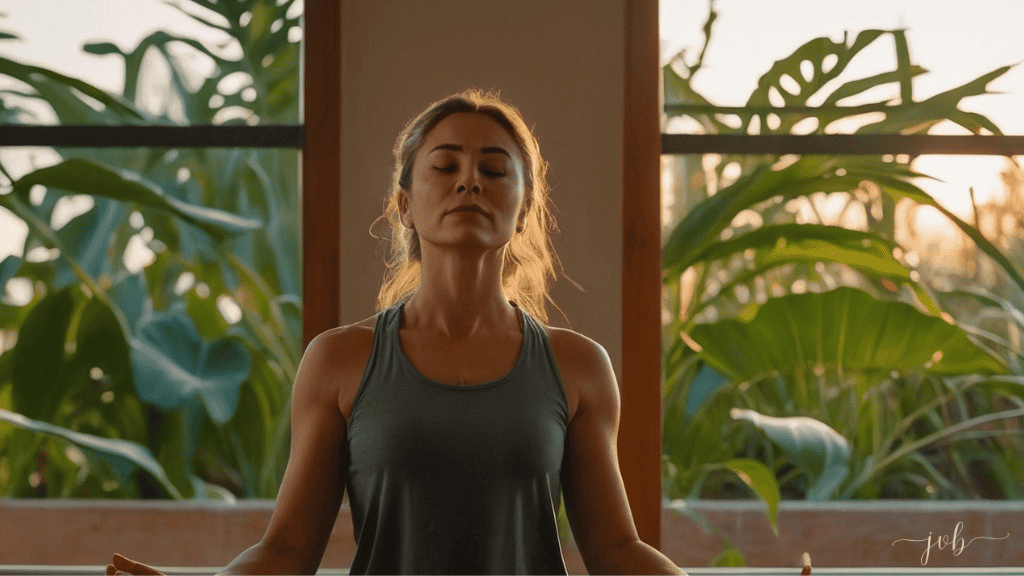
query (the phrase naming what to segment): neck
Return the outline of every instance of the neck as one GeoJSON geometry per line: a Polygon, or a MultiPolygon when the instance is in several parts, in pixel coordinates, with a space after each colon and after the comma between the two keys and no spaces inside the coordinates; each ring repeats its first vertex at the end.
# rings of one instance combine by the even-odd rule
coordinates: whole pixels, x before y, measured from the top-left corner
{"type": "Polygon", "coordinates": [[[404,306],[404,326],[453,341],[462,341],[519,329],[518,313],[508,301],[500,282],[500,268],[496,270],[484,262],[479,262],[474,267],[462,266],[450,262],[447,266],[440,267],[422,266],[421,285],[404,306]]]}

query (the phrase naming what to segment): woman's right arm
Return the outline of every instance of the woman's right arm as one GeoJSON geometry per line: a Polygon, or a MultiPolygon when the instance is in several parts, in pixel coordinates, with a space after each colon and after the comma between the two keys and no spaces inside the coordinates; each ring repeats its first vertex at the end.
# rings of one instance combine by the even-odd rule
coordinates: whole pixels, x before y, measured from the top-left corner
{"type": "Polygon", "coordinates": [[[353,337],[349,327],[322,333],[310,342],[301,361],[292,390],[291,439],[289,459],[269,525],[261,541],[242,553],[223,570],[221,574],[315,574],[320,564],[337,517],[347,480],[348,454],[345,436],[345,423],[339,404],[344,362],[349,361],[352,347],[345,344],[353,337]]]}

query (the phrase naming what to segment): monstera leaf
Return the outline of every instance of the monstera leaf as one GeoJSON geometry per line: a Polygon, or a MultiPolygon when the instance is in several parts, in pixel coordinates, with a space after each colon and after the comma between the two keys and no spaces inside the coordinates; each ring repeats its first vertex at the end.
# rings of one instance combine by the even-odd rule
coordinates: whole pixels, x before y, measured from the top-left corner
{"type": "Polygon", "coordinates": [[[183,497],[170,480],[162,467],[145,446],[127,440],[104,438],[71,430],[40,421],[28,418],[20,414],[0,408],[0,419],[19,428],[40,434],[61,438],[70,442],[81,448],[86,455],[93,457],[112,465],[124,478],[137,468],[145,469],[165,488],[172,497],[179,499],[183,497]]]}
{"type": "Polygon", "coordinates": [[[807,500],[828,500],[850,473],[851,450],[848,441],[836,431],[827,425],[815,419],[802,416],[778,418],[763,415],[751,410],[734,408],[731,412],[732,418],[749,421],[764,432],[768,437],[778,445],[797,466],[809,476],[811,481],[807,493],[807,500]]]}
{"type": "Polygon", "coordinates": [[[731,319],[693,327],[688,334],[701,348],[701,355],[710,365],[736,382],[753,381],[775,375],[792,380],[803,378],[815,370],[840,368],[847,373],[887,374],[893,370],[906,371],[922,370],[935,374],[994,374],[1007,372],[1002,362],[971,341],[963,330],[941,318],[927,315],[904,303],[878,300],[863,291],[846,286],[828,292],[797,294],[771,299],[759,308],[749,322],[731,319]]]}
{"type": "Polygon", "coordinates": [[[167,411],[183,406],[197,398],[203,403],[210,418],[219,425],[230,420],[238,405],[240,385],[250,376],[250,358],[245,346],[233,340],[222,339],[211,342],[205,341],[197,331],[190,317],[179,307],[170,311],[155,313],[140,323],[136,335],[130,339],[136,388],[140,399],[167,411]]]}
{"type": "Polygon", "coordinates": [[[135,202],[167,211],[202,229],[217,240],[255,230],[261,224],[259,220],[241,217],[216,209],[189,204],[165,194],[160,188],[137,175],[128,171],[105,166],[98,163],[79,159],[71,159],[27,174],[15,182],[14,191],[25,196],[34,185],[42,185],[48,188],[91,195],[129,202],[135,202]]]}
{"type": "Polygon", "coordinates": [[[14,410],[31,418],[50,420],[66,395],[72,392],[63,384],[66,380],[65,346],[68,330],[74,316],[75,306],[73,291],[69,288],[49,294],[33,307],[20,328],[18,338],[12,352],[12,378],[13,388],[12,403],[14,410]]]}

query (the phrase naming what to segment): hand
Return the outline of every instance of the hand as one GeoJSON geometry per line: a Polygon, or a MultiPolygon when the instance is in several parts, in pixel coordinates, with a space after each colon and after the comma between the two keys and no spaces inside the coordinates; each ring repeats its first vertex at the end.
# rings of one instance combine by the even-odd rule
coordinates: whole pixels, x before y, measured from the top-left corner
{"type": "Polygon", "coordinates": [[[159,575],[163,576],[163,573],[147,565],[133,561],[119,554],[113,554],[113,563],[106,566],[106,574],[109,576],[124,574],[141,575],[159,575]]]}

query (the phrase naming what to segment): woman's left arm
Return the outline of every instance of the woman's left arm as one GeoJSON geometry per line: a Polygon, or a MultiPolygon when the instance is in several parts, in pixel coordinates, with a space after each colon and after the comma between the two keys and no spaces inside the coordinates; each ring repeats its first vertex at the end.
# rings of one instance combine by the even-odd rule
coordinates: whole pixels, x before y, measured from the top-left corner
{"type": "Polygon", "coordinates": [[[620,412],[620,396],[611,361],[605,349],[599,343],[573,332],[570,355],[558,357],[572,363],[570,369],[579,392],[578,406],[567,431],[566,456],[562,471],[562,484],[566,510],[575,540],[589,574],[686,574],[656,549],[640,540],[630,510],[617,459],[617,435],[620,412]]]}

